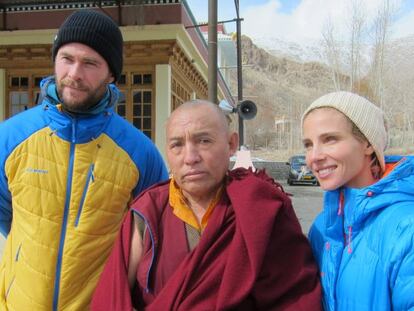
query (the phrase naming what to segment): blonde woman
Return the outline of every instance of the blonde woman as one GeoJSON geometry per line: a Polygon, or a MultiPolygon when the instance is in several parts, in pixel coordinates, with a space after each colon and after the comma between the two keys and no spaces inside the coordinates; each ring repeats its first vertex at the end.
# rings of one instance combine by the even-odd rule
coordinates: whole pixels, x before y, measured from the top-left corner
{"type": "Polygon", "coordinates": [[[387,131],[383,111],[366,99],[355,94],[347,92],[335,92],[320,97],[309,106],[302,118],[303,142],[306,149],[306,162],[320,182],[321,188],[325,190],[323,211],[316,219],[310,231],[309,236],[314,254],[319,266],[323,291],[323,303],[326,310],[413,310],[414,301],[414,158],[405,156],[383,157],[387,142],[387,131]]]}

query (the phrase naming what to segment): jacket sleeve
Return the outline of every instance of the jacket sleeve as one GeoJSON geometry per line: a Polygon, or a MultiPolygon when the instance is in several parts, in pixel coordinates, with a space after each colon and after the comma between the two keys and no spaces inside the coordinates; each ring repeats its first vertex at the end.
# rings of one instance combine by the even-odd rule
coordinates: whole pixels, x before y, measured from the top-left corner
{"type": "Polygon", "coordinates": [[[7,180],[5,176],[4,175],[4,171],[1,172],[0,181],[0,232],[3,236],[7,236],[10,230],[12,217],[11,200],[11,196],[7,186],[7,180]]]}
{"type": "Polygon", "coordinates": [[[12,213],[11,194],[8,187],[8,181],[5,170],[5,165],[8,154],[9,147],[7,146],[6,130],[5,128],[0,126],[0,180],[0,233],[5,236],[7,236],[10,230],[12,217],[12,213]]]}
{"type": "Polygon", "coordinates": [[[168,180],[169,176],[163,159],[158,151],[155,146],[151,145],[149,149],[145,160],[140,162],[143,164],[139,167],[140,175],[138,184],[135,188],[133,192],[133,198],[137,197],[140,193],[151,186],[155,184],[163,181],[168,180]]]}
{"type": "MultiPolygon", "coordinates": [[[[392,301],[393,310],[414,310],[414,223],[412,218],[411,220],[411,224],[407,226],[403,229],[399,230],[394,250],[393,252],[397,260],[393,260],[394,264],[392,268],[391,275],[392,301]]],[[[407,222],[410,219],[406,219],[407,222]]]]}
{"type": "Polygon", "coordinates": [[[133,218],[130,210],[125,219],[111,253],[106,263],[97,285],[92,299],[91,308],[92,311],[129,311],[133,310],[129,285],[128,280],[128,271],[129,257],[133,218]]]}

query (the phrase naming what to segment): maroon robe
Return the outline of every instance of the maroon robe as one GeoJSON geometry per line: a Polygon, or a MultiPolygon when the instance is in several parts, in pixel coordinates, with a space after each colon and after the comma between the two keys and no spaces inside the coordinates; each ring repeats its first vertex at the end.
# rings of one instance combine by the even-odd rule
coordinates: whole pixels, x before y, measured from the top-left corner
{"type": "Polygon", "coordinates": [[[132,228],[132,212],[137,213],[144,218],[148,228],[145,234],[143,257],[138,267],[137,276],[138,286],[133,295],[134,307],[139,310],[321,310],[321,293],[317,269],[308,242],[301,229],[290,200],[279,186],[263,172],[256,173],[243,169],[237,169],[229,173],[225,193],[213,212],[195,250],[189,252],[183,222],[174,215],[168,203],[168,182],[151,188],[134,201],[132,209],[125,220],[118,239],[105,267],[93,297],[91,309],[95,311],[131,311],[133,304],[128,284],[127,272],[132,228]]]}

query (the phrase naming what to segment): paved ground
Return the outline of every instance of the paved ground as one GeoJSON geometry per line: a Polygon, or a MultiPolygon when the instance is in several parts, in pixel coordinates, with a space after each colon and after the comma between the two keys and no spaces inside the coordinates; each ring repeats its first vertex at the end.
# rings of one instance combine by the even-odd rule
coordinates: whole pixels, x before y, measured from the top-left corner
{"type": "Polygon", "coordinates": [[[323,192],[320,187],[309,185],[300,185],[290,186],[283,182],[282,181],[282,185],[286,193],[290,193],[293,195],[291,198],[297,216],[301,224],[303,232],[307,235],[308,232],[313,221],[322,209],[323,199],[323,192]]]}
{"type": "MultiPolygon", "coordinates": [[[[285,181],[279,181],[282,185],[285,191],[292,194],[292,200],[294,209],[301,224],[303,231],[306,235],[308,231],[313,221],[313,220],[320,211],[322,207],[322,190],[318,187],[307,185],[299,185],[291,186],[287,185],[285,181]]],[[[1,255],[4,247],[4,239],[2,235],[0,235],[0,253],[1,255]]]]}

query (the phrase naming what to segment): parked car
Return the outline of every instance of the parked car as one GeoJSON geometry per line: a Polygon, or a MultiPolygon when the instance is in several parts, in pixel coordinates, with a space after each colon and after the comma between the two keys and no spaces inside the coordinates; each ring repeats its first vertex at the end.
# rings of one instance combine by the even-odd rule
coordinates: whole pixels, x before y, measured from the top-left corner
{"type": "Polygon", "coordinates": [[[305,156],[303,155],[295,155],[290,157],[288,162],[285,163],[289,166],[289,172],[287,180],[288,185],[292,185],[298,183],[308,183],[316,185],[320,185],[317,179],[312,172],[306,165],[305,156]]]}

